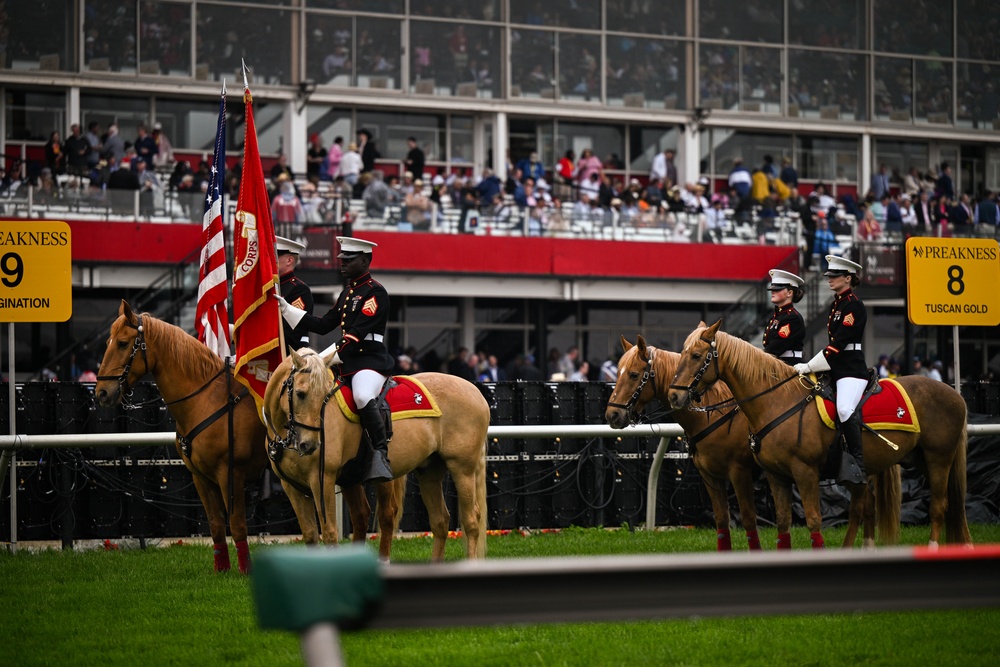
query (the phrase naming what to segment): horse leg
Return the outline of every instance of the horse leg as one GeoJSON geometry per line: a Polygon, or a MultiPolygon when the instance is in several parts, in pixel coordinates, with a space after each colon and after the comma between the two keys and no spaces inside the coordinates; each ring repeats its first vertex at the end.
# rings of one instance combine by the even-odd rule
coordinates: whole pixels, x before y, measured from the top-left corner
{"type": "Polygon", "coordinates": [[[338,522],[336,507],[336,496],[337,490],[335,474],[330,474],[328,469],[323,488],[318,488],[318,475],[316,479],[316,485],[312,487],[315,509],[319,515],[322,528],[322,542],[328,546],[337,546],[339,541],[338,522]],[[325,505],[325,517],[320,500],[321,496],[325,505]]]}
{"type": "Polygon", "coordinates": [[[742,520],[742,524],[746,534],[748,543],[748,549],[752,551],[761,550],[760,542],[757,527],[757,518],[752,474],[751,470],[743,466],[733,466],[728,473],[736,495],[742,520]]]}
{"type": "Polygon", "coordinates": [[[768,472],[766,474],[775,505],[775,513],[777,533],[776,549],[781,550],[788,550],[792,548],[790,531],[792,519],[792,493],[791,484],[787,479],[768,472]]]}
{"type": "MultiPolygon", "coordinates": [[[[371,515],[371,510],[363,484],[357,484],[350,487],[341,489],[344,501],[348,507],[352,525],[352,542],[359,543],[365,542],[371,515]]],[[[382,539],[386,539],[383,534],[382,539]]]]}
{"type": "Polygon", "coordinates": [[[194,483],[205,510],[213,540],[214,562],[214,568],[216,572],[229,571],[231,567],[226,531],[226,516],[223,499],[220,489],[214,484],[195,472],[193,476],[194,483]]]}
{"type": "Polygon", "coordinates": [[[443,491],[443,479],[446,472],[444,466],[432,463],[425,468],[417,471],[417,475],[421,496],[427,510],[431,532],[433,536],[432,561],[437,562],[443,561],[450,517],[445,501],[443,491]]]}
{"type": "Polygon", "coordinates": [[[871,493],[869,486],[865,485],[850,485],[850,500],[848,514],[848,524],[843,543],[841,548],[852,548],[855,542],[859,525],[863,525],[863,532],[864,536],[863,545],[867,548],[874,547],[874,527],[875,523],[874,498],[870,497],[871,493]]]}
{"type": "Polygon", "coordinates": [[[822,517],[820,506],[819,474],[817,469],[806,465],[802,463],[798,463],[793,473],[801,498],[807,526],[809,530],[813,549],[825,549],[825,544],[822,534],[822,517]]]}
{"type": "Polygon", "coordinates": [[[477,488],[477,474],[476,465],[464,466],[450,470],[456,489],[462,529],[466,540],[466,554],[469,559],[477,559],[479,552],[479,540],[486,538],[481,533],[481,518],[486,507],[479,507],[477,488]]]}
{"type": "Polygon", "coordinates": [[[281,483],[296,515],[302,534],[304,543],[308,545],[317,545],[319,533],[315,510],[312,500],[282,479],[281,483]]]}
{"type": "Polygon", "coordinates": [[[376,506],[380,537],[379,546],[379,558],[382,562],[389,563],[391,555],[391,547],[395,529],[398,504],[402,502],[402,498],[397,498],[396,491],[396,479],[376,484],[376,494],[377,502],[376,506]]]}
{"type": "Polygon", "coordinates": [[[220,475],[220,489],[227,489],[222,493],[228,509],[230,529],[237,553],[238,569],[243,574],[248,574],[252,568],[248,543],[248,533],[246,513],[245,478],[245,471],[239,467],[233,467],[233,490],[232,507],[229,507],[228,485],[228,470],[226,475],[220,475]]]}
{"type": "Polygon", "coordinates": [[[702,471],[702,480],[711,501],[717,532],[717,551],[732,551],[730,529],[730,517],[726,484],[726,480],[710,476],[707,472],[702,471]]]}

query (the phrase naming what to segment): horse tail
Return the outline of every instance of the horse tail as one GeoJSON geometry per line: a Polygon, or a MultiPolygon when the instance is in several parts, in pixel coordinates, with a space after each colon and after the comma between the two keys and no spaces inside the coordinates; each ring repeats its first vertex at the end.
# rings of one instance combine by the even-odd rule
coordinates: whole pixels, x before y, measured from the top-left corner
{"type": "Polygon", "coordinates": [[[949,472],[948,483],[947,508],[945,517],[946,531],[946,538],[949,544],[967,544],[972,543],[968,528],[965,506],[967,486],[967,420],[963,418],[961,431],[958,441],[957,451],[949,472]]]}
{"type": "Polygon", "coordinates": [[[876,530],[881,543],[885,545],[893,545],[898,543],[900,535],[901,489],[901,470],[899,465],[893,465],[876,475],[875,484],[876,530]]]}
{"type": "Polygon", "coordinates": [[[479,513],[480,538],[477,545],[477,554],[478,558],[485,558],[487,553],[488,512],[487,505],[487,483],[486,479],[487,471],[486,442],[484,440],[483,454],[477,463],[476,480],[476,500],[479,513]]]}

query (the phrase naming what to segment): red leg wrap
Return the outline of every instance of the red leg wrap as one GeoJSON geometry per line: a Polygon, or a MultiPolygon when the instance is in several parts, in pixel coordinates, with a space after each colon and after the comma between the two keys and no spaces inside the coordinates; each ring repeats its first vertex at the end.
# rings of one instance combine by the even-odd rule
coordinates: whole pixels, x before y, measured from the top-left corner
{"type": "Polygon", "coordinates": [[[251,569],[251,564],[249,548],[246,540],[235,542],[237,553],[239,571],[244,574],[248,574],[251,569]]]}
{"type": "Polygon", "coordinates": [[[223,543],[215,543],[213,548],[214,558],[214,567],[217,572],[229,571],[231,567],[228,546],[224,541],[223,543]]]}
{"type": "Polygon", "coordinates": [[[717,532],[717,551],[731,551],[732,548],[730,532],[728,529],[717,532]]]}
{"type": "Polygon", "coordinates": [[[777,536],[777,550],[789,550],[792,548],[791,539],[791,535],[788,533],[782,533],[777,536]]]}
{"type": "Polygon", "coordinates": [[[748,546],[749,550],[753,551],[762,549],[758,533],[755,529],[754,531],[747,531],[746,535],[747,535],[748,546]]]}
{"type": "Polygon", "coordinates": [[[811,532],[812,549],[825,549],[825,543],[821,532],[811,532]]]}

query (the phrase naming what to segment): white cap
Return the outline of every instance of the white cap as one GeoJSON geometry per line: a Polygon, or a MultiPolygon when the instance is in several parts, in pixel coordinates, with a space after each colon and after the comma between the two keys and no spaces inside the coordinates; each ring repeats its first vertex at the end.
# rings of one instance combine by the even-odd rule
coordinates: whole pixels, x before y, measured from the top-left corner
{"type": "Polygon", "coordinates": [[[432,185],[436,186],[444,184],[445,180],[439,173],[432,178],[432,185]]]}
{"type": "Polygon", "coordinates": [[[549,186],[545,179],[540,177],[535,184],[536,189],[541,190],[548,190],[549,186]]]}
{"type": "Polygon", "coordinates": [[[359,254],[372,254],[372,249],[378,245],[374,242],[352,237],[336,236],[337,240],[341,247],[341,251],[338,255],[338,258],[352,258],[359,254]]]}
{"type": "Polygon", "coordinates": [[[851,274],[859,275],[862,269],[861,265],[850,260],[834,255],[827,255],[826,259],[828,263],[828,270],[823,274],[826,276],[835,276],[851,274]]]}
{"type": "Polygon", "coordinates": [[[155,124],[154,122],[153,129],[156,130],[162,130],[162,125],[160,122],[156,122],[155,124]]]}
{"type": "Polygon", "coordinates": [[[793,289],[801,287],[804,283],[803,279],[797,275],[787,271],[777,269],[773,269],[768,272],[771,278],[771,283],[767,286],[768,291],[777,291],[785,289],[793,289]]]}
{"type": "Polygon", "coordinates": [[[287,238],[279,236],[276,236],[276,250],[277,254],[288,253],[298,255],[305,250],[305,245],[287,238]]]}

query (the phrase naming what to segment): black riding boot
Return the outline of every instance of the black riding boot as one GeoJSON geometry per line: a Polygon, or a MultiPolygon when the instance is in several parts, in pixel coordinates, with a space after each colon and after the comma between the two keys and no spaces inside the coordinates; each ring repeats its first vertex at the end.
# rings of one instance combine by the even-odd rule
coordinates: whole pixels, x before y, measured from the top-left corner
{"type": "Polygon", "coordinates": [[[849,456],[845,458],[845,463],[841,470],[841,480],[861,484],[866,483],[867,479],[863,456],[862,437],[862,414],[860,409],[856,409],[849,419],[841,424],[846,450],[849,456]]]}
{"type": "Polygon", "coordinates": [[[376,404],[376,400],[374,399],[358,410],[362,426],[367,432],[373,448],[372,457],[368,468],[363,481],[384,482],[393,480],[393,474],[387,456],[387,437],[385,425],[376,404]]]}

